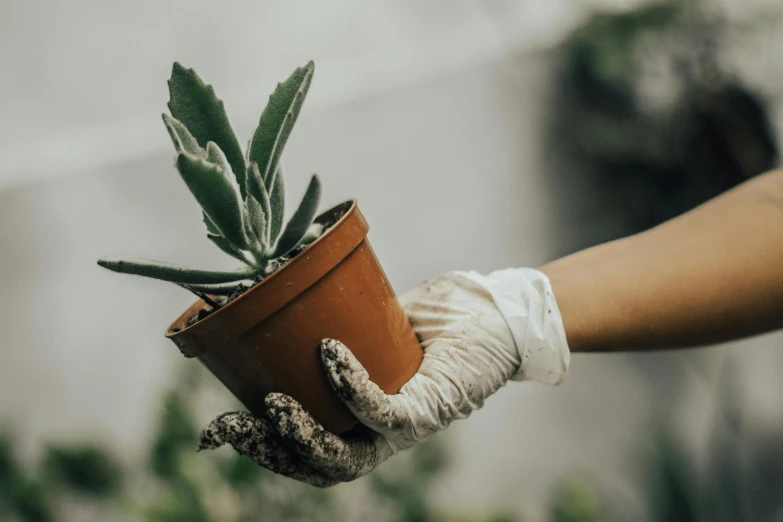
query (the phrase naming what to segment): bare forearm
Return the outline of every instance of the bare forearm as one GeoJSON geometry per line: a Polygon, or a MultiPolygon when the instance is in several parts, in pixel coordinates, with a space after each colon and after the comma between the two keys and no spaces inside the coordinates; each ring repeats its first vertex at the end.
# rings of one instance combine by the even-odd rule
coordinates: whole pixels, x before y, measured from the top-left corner
{"type": "Polygon", "coordinates": [[[641,234],[588,249],[545,265],[540,269],[549,276],[562,313],[570,348],[575,351],[643,350],[704,345],[761,333],[783,327],[783,171],[774,171],[750,181],[686,214],[641,234]]]}

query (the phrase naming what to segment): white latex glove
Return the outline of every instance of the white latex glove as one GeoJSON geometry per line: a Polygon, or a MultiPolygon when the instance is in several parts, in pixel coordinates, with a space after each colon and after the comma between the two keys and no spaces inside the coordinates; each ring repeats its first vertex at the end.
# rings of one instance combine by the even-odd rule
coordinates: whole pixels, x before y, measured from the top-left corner
{"type": "Polygon", "coordinates": [[[483,276],[475,272],[452,272],[428,282],[402,296],[400,301],[422,343],[425,353],[420,369],[395,395],[387,395],[369,379],[367,373],[347,347],[334,340],[324,340],[321,345],[321,358],[332,387],[363,425],[340,437],[328,432],[292,398],[284,394],[272,393],[266,398],[267,414],[262,419],[243,412],[227,413],[217,417],[201,434],[201,449],[212,449],[227,443],[262,466],[292,478],[323,487],[354,479],[367,473],[394,454],[428,438],[432,434],[447,427],[452,421],[466,417],[509,380],[536,380],[552,384],[561,382],[568,368],[569,354],[561,318],[547,277],[535,269],[505,269],[483,276]]]}

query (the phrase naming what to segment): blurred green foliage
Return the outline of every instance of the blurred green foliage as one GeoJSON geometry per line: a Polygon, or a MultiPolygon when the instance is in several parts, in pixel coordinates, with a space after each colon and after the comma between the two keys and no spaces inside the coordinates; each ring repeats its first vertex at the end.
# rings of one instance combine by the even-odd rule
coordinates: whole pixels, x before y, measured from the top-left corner
{"type": "MultiPolygon", "coordinates": [[[[134,466],[95,444],[49,445],[37,466],[25,466],[9,433],[0,431],[0,520],[15,522],[54,522],[61,520],[62,506],[76,498],[98,507],[107,519],[140,520],[159,522],[344,521],[367,520],[370,515],[374,522],[508,522],[522,520],[516,513],[494,506],[489,513],[471,513],[456,505],[445,507],[435,502],[435,489],[447,470],[452,458],[440,435],[393,458],[365,479],[366,491],[349,499],[340,496],[340,488],[324,490],[308,486],[269,472],[228,449],[196,455],[198,428],[195,421],[198,395],[209,382],[192,374],[192,369],[179,375],[164,397],[146,459],[134,466]],[[349,510],[362,503],[364,511],[349,510]]],[[[643,478],[640,487],[649,522],[779,522],[783,507],[783,441],[775,430],[757,431],[745,426],[738,398],[740,387],[724,375],[711,435],[705,447],[694,451],[665,428],[650,431],[653,437],[642,444],[651,447],[631,462],[643,478]],[[698,451],[707,452],[707,466],[696,466],[698,451]]],[[[621,522],[612,513],[611,496],[597,487],[595,481],[573,475],[556,484],[548,496],[546,522],[621,522]]],[[[667,426],[666,418],[657,424],[667,426]]]]}
{"type": "Polygon", "coordinates": [[[244,491],[258,483],[262,474],[263,468],[260,467],[251,460],[243,457],[237,454],[232,456],[220,464],[219,468],[221,475],[227,484],[239,491],[244,491]]]}
{"type": "Polygon", "coordinates": [[[12,512],[16,512],[20,520],[24,522],[47,522],[54,519],[53,510],[45,488],[42,483],[38,482],[33,479],[22,479],[13,484],[12,488],[6,493],[11,497],[10,506],[12,512]]]}
{"type": "Polygon", "coordinates": [[[49,480],[59,481],[63,486],[83,495],[100,497],[107,496],[119,491],[121,483],[122,472],[118,463],[106,452],[95,446],[86,445],[72,446],[53,445],[48,448],[43,464],[43,475],[49,480]]]}
{"type": "Polygon", "coordinates": [[[587,22],[572,33],[566,43],[570,51],[585,61],[584,66],[597,80],[615,88],[615,95],[632,90],[634,76],[638,69],[638,58],[635,54],[637,42],[647,34],[671,27],[685,12],[685,3],[680,1],[651,2],[638,8],[621,12],[597,13],[590,17],[587,22]]]}
{"type": "Polygon", "coordinates": [[[727,49],[739,33],[750,34],[755,26],[733,24],[714,2],[698,0],[669,0],[643,3],[635,9],[595,11],[558,45],[545,134],[548,169],[546,178],[569,225],[562,227],[560,255],[642,231],[683,213],[750,178],[774,167],[778,161],[778,146],[767,98],[759,86],[743,79],[727,57],[727,49]]]}
{"type": "Polygon", "coordinates": [[[154,504],[143,510],[144,518],[151,522],[208,522],[212,520],[206,508],[201,500],[198,488],[185,480],[177,481],[176,487],[166,488],[159,497],[154,504]]]}
{"type": "Polygon", "coordinates": [[[0,432],[0,520],[4,520],[8,517],[14,516],[22,522],[47,522],[54,519],[50,500],[44,485],[35,478],[27,475],[17,459],[12,438],[8,432],[0,432]]]}
{"type": "MultiPolygon", "coordinates": [[[[325,490],[307,486],[267,471],[229,449],[197,455],[196,399],[205,382],[183,373],[163,398],[156,430],[141,466],[125,463],[104,448],[89,444],[48,446],[38,466],[25,466],[9,433],[0,433],[0,521],[53,522],[60,520],[61,506],[77,497],[106,512],[104,519],[143,520],[154,522],[211,522],[367,520],[369,512],[374,522],[513,522],[521,518],[497,505],[490,513],[468,513],[457,505],[446,507],[435,504],[435,489],[447,470],[452,457],[439,436],[391,459],[363,481],[368,489],[359,497],[341,498],[339,488],[325,490]],[[358,501],[365,511],[350,511],[358,501]]],[[[702,450],[707,452],[707,466],[696,466],[698,455],[664,427],[653,431],[651,448],[631,462],[644,478],[640,486],[650,522],[779,522],[783,507],[783,442],[774,430],[754,431],[744,424],[738,397],[740,387],[724,376],[709,443],[702,450]]],[[[611,499],[590,480],[573,475],[555,485],[548,498],[546,522],[621,522],[612,516],[611,499]]]]}
{"type": "Polygon", "coordinates": [[[675,521],[697,521],[697,505],[699,501],[699,493],[696,487],[695,477],[691,473],[692,465],[688,456],[674,438],[659,432],[656,439],[655,450],[648,458],[646,463],[647,491],[648,497],[655,500],[650,506],[652,522],[675,521]]]}
{"type": "MultiPolygon", "coordinates": [[[[716,392],[717,406],[706,440],[693,448],[675,434],[671,419],[658,419],[652,432],[649,448],[634,459],[633,465],[643,479],[640,488],[649,522],[779,522],[783,513],[783,440],[774,425],[749,426],[745,421],[741,404],[742,388],[732,377],[731,368],[726,366],[716,392]]],[[[572,479],[555,489],[549,522],[592,522],[617,520],[610,516],[609,504],[601,499],[601,492],[586,481],[575,483],[572,479]]]]}
{"type": "Polygon", "coordinates": [[[415,445],[400,463],[393,462],[369,476],[372,489],[380,498],[393,503],[394,520],[398,520],[402,522],[427,522],[435,519],[429,496],[432,484],[445,467],[447,457],[443,447],[436,444],[415,445]]]}
{"type": "Polygon", "coordinates": [[[158,430],[150,451],[150,467],[157,476],[163,479],[175,479],[179,476],[181,468],[180,460],[185,452],[191,455],[198,442],[198,432],[190,411],[183,395],[179,391],[174,390],[167,392],[163,402],[163,412],[160,418],[158,430]]]}
{"type": "Polygon", "coordinates": [[[602,501],[594,489],[586,482],[574,479],[570,479],[556,485],[553,491],[549,514],[549,522],[603,522],[608,519],[602,501]]]}
{"type": "MultiPolygon", "coordinates": [[[[196,522],[277,520],[325,521],[366,519],[362,512],[355,513],[339,501],[339,491],[318,489],[271,473],[228,449],[196,455],[199,429],[195,420],[199,393],[206,387],[219,384],[196,365],[183,365],[183,370],[176,375],[171,388],[163,396],[154,433],[150,440],[146,461],[126,462],[100,446],[82,443],[74,445],[56,444],[45,447],[38,466],[23,466],[18,459],[18,452],[9,434],[0,432],[0,519],[24,522],[54,522],[60,520],[61,507],[70,502],[89,502],[106,512],[106,517],[155,522],[196,522]]],[[[367,479],[367,492],[361,501],[369,512],[377,513],[376,522],[427,522],[431,521],[502,522],[517,520],[515,516],[503,514],[465,517],[456,510],[444,512],[433,505],[432,491],[446,468],[449,456],[443,443],[435,440],[417,446],[387,463],[367,479]]]]}

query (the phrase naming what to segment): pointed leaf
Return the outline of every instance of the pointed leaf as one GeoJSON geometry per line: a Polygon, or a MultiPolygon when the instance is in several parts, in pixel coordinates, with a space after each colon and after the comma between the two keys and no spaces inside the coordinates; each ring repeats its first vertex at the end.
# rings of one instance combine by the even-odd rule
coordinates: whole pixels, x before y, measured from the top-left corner
{"type": "Polygon", "coordinates": [[[243,252],[235,247],[225,238],[219,235],[208,233],[207,236],[217,247],[225,253],[246,264],[249,264],[247,258],[243,252]]]}
{"type": "Polygon", "coordinates": [[[211,285],[203,284],[188,284],[183,286],[191,290],[209,295],[219,295],[226,296],[230,295],[238,288],[240,284],[244,285],[248,287],[253,285],[253,280],[244,280],[235,282],[211,285]]]}
{"type": "Polygon", "coordinates": [[[312,223],[308,228],[304,236],[300,242],[300,244],[307,244],[311,243],[320,237],[324,229],[324,225],[319,223],[312,223]]]}
{"type": "Polygon", "coordinates": [[[206,153],[199,145],[197,141],[180,121],[164,113],[162,116],[164,123],[173,142],[177,153],[186,152],[201,157],[206,157],[206,153]]]}
{"type": "Polygon", "coordinates": [[[251,223],[249,216],[247,216],[244,222],[245,231],[245,235],[250,239],[250,245],[248,250],[252,252],[257,256],[264,257],[262,254],[265,250],[263,239],[258,237],[251,223]]]}
{"type": "Polygon", "coordinates": [[[261,244],[261,250],[265,255],[268,250],[268,233],[267,218],[262,206],[251,193],[246,199],[246,204],[248,211],[248,215],[253,234],[254,234],[261,244]]]}
{"type": "Polygon", "coordinates": [[[279,163],[273,175],[269,176],[263,180],[268,193],[271,195],[278,186],[280,184],[283,182],[282,173],[279,163]]]}
{"type": "MultiPolygon", "coordinates": [[[[238,187],[233,177],[221,166],[186,153],[180,153],[177,158],[177,167],[184,180],[204,211],[217,228],[220,234],[238,248],[245,249],[249,246],[244,230],[242,202],[238,187]]],[[[211,142],[208,146],[208,155],[219,160],[222,154],[215,145],[211,142]]]]}
{"type": "Polygon", "coordinates": [[[253,195],[259,202],[264,197],[261,193],[267,193],[266,198],[268,201],[269,194],[260,173],[257,163],[251,160],[248,165],[246,175],[246,185],[248,193],[253,195]]]}
{"type": "Polygon", "coordinates": [[[205,212],[202,212],[204,222],[206,226],[208,233],[215,235],[220,235],[220,231],[214,223],[205,212]]]}
{"type": "Polygon", "coordinates": [[[285,194],[282,171],[279,166],[272,181],[272,186],[270,191],[270,208],[271,212],[270,229],[270,245],[275,245],[279,238],[284,220],[285,202],[285,194]]]}
{"type": "Polygon", "coordinates": [[[298,245],[307,232],[316,214],[321,195],[321,185],[317,175],[313,175],[305,194],[298,208],[287,224],[273,255],[275,257],[284,255],[298,245]]]}
{"type": "Polygon", "coordinates": [[[258,166],[255,162],[250,162],[246,178],[247,180],[248,191],[260,205],[263,212],[266,226],[264,234],[264,241],[266,246],[271,247],[273,242],[270,238],[270,231],[272,216],[272,210],[268,192],[261,178],[258,166]]]}
{"type": "MultiPolygon", "coordinates": [[[[247,241],[241,248],[248,250],[255,251],[263,250],[263,235],[261,238],[257,237],[252,227],[247,215],[247,206],[245,201],[245,205],[241,206],[241,212],[243,234],[247,241]]],[[[213,142],[207,143],[207,159],[208,161],[221,167],[224,171],[229,172],[230,167],[225,156],[217,145],[213,142]]]]}
{"type": "Polygon", "coordinates": [[[225,153],[243,197],[245,193],[244,179],[245,173],[245,162],[241,148],[229,121],[222,101],[217,98],[211,85],[206,85],[193,69],[186,69],[178,63],[174,63],[171,78],[168,82],[170,94],[169,108],[173,117],[184,124],[202,148],[206,148],[208,141],[214,141],[225,153]]]}
{"type": "Polygon", "coordinates": [[[296,69],[287,80],[277,86],[261,116],[248,149],[248,161],[254,161],[258,164],[262,177],[266,181],[276,173],[280,158],[291,131],[300,111],[311,82],[314,71],[314,64],[311,60],[306,66],[296,69]]]}
{"type": "MultiPolygon", "coordinates": [[[[211,141],[207,143],[206,150],[206,158],[208,162],[218,166],[226,172],[230,172],[230,167],[228,163],[227,158],[220,147],[214,142],[211,141]]],[[[230,175],[229,178],[231,180],[230,175]]]]}
{"type": "Polygon", "coordinates": [[[110,270],[120,273],[138,275],[167,281],[175,283],[194,284],[216,284],[253,278],[255,271],[251,268],[235,271],[211,271],[179,266],[164,262],[141,259],[104,258],[98,261],[99,265],[110,270]]]}

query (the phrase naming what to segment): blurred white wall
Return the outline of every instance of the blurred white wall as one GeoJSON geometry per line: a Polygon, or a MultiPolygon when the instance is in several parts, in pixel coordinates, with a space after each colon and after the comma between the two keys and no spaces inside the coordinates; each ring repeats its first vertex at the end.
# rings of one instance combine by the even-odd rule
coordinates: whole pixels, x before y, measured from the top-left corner
{"type": "MultiPolygon", "coordinates": [[[[194,67],[218,89],[242,134],[248,134],[272,87],[299,65],[313,58],[318,65],[317,86],[310,95],[310,106],[328,105],[386,91],[496,59],[506,52],[493,17],[488,16],[484,3],[468,0],[358,2],[345,0],[336,2],[276,1],[141,0],[132,2],[108,2],[101,0],[4,0],[0,5],[0,69],[3,77],[0,93],[3,121],[0,125],[0,153],[5,159],[0,167],[0,186],[83,171],[164,150],[155,115],[163,110],[167,98],[166,83],[173,60],[194,67]]],[[[568,23],[582,10],[566,9],[572,1],[526,2],[525,12],[536,16],[517,17],[530,45],[557,35],[550,30],[568,23]]]]}
{"type": "MultiPolygon", "coordinates": [[[[311,57],[317,62],[316,79],[283,161],[291,198],[302,192],[309,173],[318,172],[324,181],[326,205],[355,196],[371,225],[370,238],[396,289],[403,290],[445,270],[541,264],[558,250],[558,230],[549,224],[557,211],[557,196],[543,190],[539,135],[550,64],[544,53],[510,60],[509,51],[546,46],[584,14],[586,3],[566,0],[539,2],[345,2],[341,3],[162,1],[4,1],[0,5],[0,157],[0,217],[0,287],[5,297],[0,305],[0,416],[24,431],[29,450],[41,440],[87,435],[101,437],[132,455],[140,450],[160,394],[180,353],[161,334],[191,298],[173,285],[113,275],[96,267],[94,260],[103,255],[135,255],[221,268],[229,262],[204,238],[198,209],[174,170],[168,138],[158,116],[167,102],[166,81],[173,59],[195,67],[225,100],[241,140],[247,137],[274,83],[311,57]]],[[[727,361],[744,371],[757,416],[773,415],[782,391],[773,368],[782,364],[781,336],[770,336],[732,348],[671,354],[575,356],[569,381],[557,390],[533,384],[509,385],[469,422],[457,423],[447,434],[457,459],[439,490],[439,501],[481,508],[494,505],[540,507],[552,480],[579,468],[595,473],[629,514],[641,507],[627,462],[648,436],[650,415],[684,407],[683,428],[698,442],[714,397],[718,368],[727,361]]]]}

